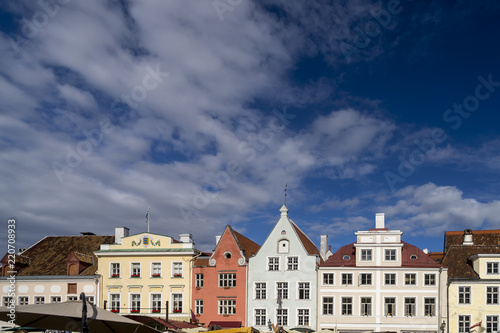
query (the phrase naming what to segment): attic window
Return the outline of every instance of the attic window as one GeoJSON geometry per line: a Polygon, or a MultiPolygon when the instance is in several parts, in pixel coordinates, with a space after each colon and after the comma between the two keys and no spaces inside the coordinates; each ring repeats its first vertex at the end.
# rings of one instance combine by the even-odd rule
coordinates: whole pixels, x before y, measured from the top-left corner
{"type": "Polygon", "coordinates": [[[416,254],[412,254],[410,257],[410,260],[417,260],[418,258],[416,254]]]}
{"type": "Polygon", "coordinates": [[[287,239],[283,239],[278,242],[278,253],[288,253],[289,251],[289,241],[287,239]]]}
{"type": "Polygon", "coordinates": [[[343,256],[343,260],[350,260],[351,259],[350,255],[347,255],[347,254],[343,256]]]}
{"type": "Polygon", "coordinates": [[[225,252],[224,254],[224,258],[229,259],[230,259],[232,254],[230,253],[232,252],[227,251],[229,252],[225,252]]]}

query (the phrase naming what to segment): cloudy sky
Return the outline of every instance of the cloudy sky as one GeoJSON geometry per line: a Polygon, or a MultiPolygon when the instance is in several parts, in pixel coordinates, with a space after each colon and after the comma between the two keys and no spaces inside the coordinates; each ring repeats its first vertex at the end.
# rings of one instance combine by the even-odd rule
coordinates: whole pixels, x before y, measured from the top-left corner
{"type": "Polygon", "coordinates": [[[147,230],[145,215],[150,205],[151,232],[176,236],[192,232],[198,249],[213,250],[215,239],[227,223],[261,245],[279,217],[279,209],[286,197],[290,217],[318,244],[320,234],[328,234],[333,250],[355,240],[353,232],[374,227],[375,213],[385,212],[387,228],[403,230],[403,240],[431,251],[442,251],[444,230],[500,228],[500,135],[498,130],[500,105],[500,3],[496,1],[283,1],[279,0],[139,1],[110,1],[29,0],[4,2],[0,11],[0,195],[1,244],[6,244],[8,218],[17,219],[17,245],[25,248],[47,235],[74,235],[88,230],[97,234],[113,234],[115,226],[128,226],[133,234],[147,230]]]}

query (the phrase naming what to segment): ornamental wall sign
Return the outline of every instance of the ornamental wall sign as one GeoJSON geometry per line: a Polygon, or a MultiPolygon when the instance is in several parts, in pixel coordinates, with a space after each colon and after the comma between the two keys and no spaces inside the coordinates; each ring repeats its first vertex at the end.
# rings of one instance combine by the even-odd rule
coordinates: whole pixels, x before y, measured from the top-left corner
{"type": "Polygon", "coordinates": [[[142,237],[136,242],[134,239],[132,242],[132,247],[139,246],[142,244],[143,247],[146,248],[149,246],[160,246],[160,241],[159,239],[155,242],[152,237],[146,235],[142,237]]]}

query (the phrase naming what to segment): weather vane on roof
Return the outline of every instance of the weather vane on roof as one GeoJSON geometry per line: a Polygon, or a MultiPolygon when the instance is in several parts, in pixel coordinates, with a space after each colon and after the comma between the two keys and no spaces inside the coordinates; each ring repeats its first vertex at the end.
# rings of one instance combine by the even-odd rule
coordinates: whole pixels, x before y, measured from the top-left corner
{"type": "Polygon", "coordinates": [[[287,183],[285,186],[284,194],[285,198],[285,202],[284,203],[286,207],[286,203],[287,191],[287,183]]]}

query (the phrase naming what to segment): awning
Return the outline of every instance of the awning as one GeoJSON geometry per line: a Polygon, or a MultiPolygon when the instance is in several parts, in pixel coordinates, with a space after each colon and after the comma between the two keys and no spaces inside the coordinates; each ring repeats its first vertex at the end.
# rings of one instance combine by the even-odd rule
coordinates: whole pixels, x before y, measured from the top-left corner
{"type": "Polygon", "coordinates": [[[222,329],[239,328],[242,326],[242,322],[240,321],[211,321],[207,327],[212,328],[210,327],[218,326],[222,329]]]}

